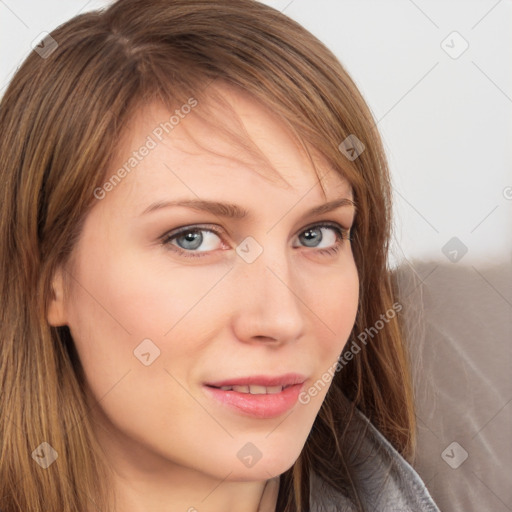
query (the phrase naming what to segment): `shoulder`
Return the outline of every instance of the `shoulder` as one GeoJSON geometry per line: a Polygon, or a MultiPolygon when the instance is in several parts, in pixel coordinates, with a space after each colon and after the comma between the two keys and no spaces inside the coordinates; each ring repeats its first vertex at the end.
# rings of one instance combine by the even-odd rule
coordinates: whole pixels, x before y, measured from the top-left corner
{"type": "MultiPolygon", "coordinates": [[[[355,416],[348,434],[351,438],[347,444],[351,449],[348,455],[361,496],[367,510],[383,512],[440,512],[420,477],[412,467],[396,450],[389,442],[371,423],[364,415],[358,412],[355,416]]],[[[316,474],[312,473],[310,479],[310,512],[352,512],[356,510],[355,505],[345,496],[325,482],[316,474]]]]}

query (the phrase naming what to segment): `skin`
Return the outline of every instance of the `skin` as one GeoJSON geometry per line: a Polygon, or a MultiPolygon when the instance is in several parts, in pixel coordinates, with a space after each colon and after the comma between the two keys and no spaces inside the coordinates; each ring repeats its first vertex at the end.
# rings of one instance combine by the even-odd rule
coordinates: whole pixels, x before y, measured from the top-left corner
{"type": "MultiPolygon", "coordinates": [[[[329,221],[347,229],[353,224],[355,209],[348,205],[324,214],[304,217],[306,210],[336,198],[353,198],[349,184],[317,156],[314,160],[328,191],[325,198],[310,161],[282,122],[253,98],[222,84],[222,92],[273,169],[263,169],[262,163],[213,132],[192,112],[147,155],[130,174],[91,209],[69,263],[57,271],[53,285],[55,295],[47,316],[50,325],[69,325],[83,366],[94,406],[92,412],[98,437],[112,467],[118,511],[257,512],[265,484],[291,467],[300,454],[329,386],[325,387],[305,405],[299,403],[278,418],[262,419],[246,416],[206,396],[202,383],[255,374],[277,375],[295,371],[308,377],[302,389],[308,389],[337,361],[354,324],[358,301],[358,277],[349,240],[342,240],[337,254],[319,254],[320,249],[335,246],[337,233],[329,227],[321,229],[322,241],[309,247],[301,236],[314,222],[329,221]],[[141,216],[146,207],[157,201],[199,198],[239,204],[251,213],[246,219],[230,219],[184,207],[163,208],[141,216]],[[202,231],[201,257],[185,257],[168,247],[189,248],[184,236],[166,244],[159,238],[178,227],[212,224],[221,230],[220,235],[202,231]],[[264,250],[251,264],[245,261],[234,249],[250,235],[264,250]],[[147,367],[133,353],[143,339],[151,339],[161,354],[147,367]],[[258,463],[246,468],[236,454],[249,441],[263,454],[258,463]]],[[[126,162],[132,151],[140,147],[158,123],[169,119],[169,111],[157,103],[140,110],[130,123],[108,177],[126,162]]],[[[274,511],[278,486],[266,485],[263,510],[274,511]]]]}

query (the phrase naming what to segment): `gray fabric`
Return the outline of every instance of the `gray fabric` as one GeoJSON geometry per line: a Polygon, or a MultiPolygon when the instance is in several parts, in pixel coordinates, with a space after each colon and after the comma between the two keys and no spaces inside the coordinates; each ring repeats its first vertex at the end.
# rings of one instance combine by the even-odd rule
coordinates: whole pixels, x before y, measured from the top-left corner
{"type": "Polygon", "coordinates": [[[405,321],[415,385],[415,399],[418,424],[418,442],[414,468],[427,484],[429,490],[442,512],[512,512],[512,259],[501,263],[490,260],[464,266],[465,259],[456,264],[437,261],[414,261],[398,268],[399,298],[404,307],[402,317],[405,321]]]}
{"type": "MultiPolygon", "coordinates": [[[[369,421],[364,415],[358,413],[353,421],[348,445],[352,444],[354,448],[354,460],[355,473],[361,489],[361,497],[367,510],[371,512],[439,512],[438,508],[432,499],[425,485],[416,472],[369,421]]],[[[354,512],[358,510],[351,500],[325,482],[317,475],[312,473],[310,479],[310,512],[354,512]]]]}

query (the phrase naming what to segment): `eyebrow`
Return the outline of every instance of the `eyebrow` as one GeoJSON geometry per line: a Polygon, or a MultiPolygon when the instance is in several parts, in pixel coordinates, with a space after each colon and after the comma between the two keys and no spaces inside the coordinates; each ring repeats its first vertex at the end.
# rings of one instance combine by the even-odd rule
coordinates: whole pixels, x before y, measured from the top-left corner
{"type": "MultiPolygon", "coordinates": [[[[221,217],[236,219],[242,219],[250,216],[250,212],[238,205],[231,203],[224,203],[215,201],[196,199],[190,199],[186,200],[160,201],[150,204],[141,214],[141,216],[166,208],[175,207],[185,207],[200,211],[208,212],[221,217]]],[[[316,206],[305,212],[304,216],[313,215],[317,215],[329,212],[341,207],[351,206],[350,207],[356,208],[355,202],[347,198],[339,198],[320,205],[316,206]]]]}

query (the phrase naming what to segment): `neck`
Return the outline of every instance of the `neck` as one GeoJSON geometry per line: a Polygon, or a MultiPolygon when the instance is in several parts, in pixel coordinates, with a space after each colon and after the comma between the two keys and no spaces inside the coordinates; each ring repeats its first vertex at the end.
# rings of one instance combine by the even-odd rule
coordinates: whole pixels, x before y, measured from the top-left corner
{"type": "Polygon", "coordinates": [[[279,488],[280,480],[278,476],[271,479],[266,482],[258,508],[258,512],[275,512],[279,488]]]}

